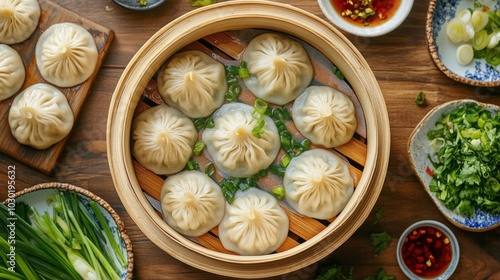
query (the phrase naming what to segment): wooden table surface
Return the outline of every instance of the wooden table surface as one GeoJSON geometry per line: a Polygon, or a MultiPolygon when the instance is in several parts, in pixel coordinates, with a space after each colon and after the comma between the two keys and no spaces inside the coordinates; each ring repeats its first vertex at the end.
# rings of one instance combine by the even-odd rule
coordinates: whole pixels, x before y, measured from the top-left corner
{"type": "MultiPolygon", "coordinates": [[[[453,226],[443,217],[412,173],[406,154],[407,141],[413,129],[425,114],[435,106],[451,100],[469,98],[500,105],[499,89],[473,87],[455,82],[440,72],[432,61],[427,49],[425,30],[428,1],[416,1],[408,18],[397,30],[379,38],[362,38],[345,34],[364,56],[378,80],[386,102],[391,126],[391,153],[388,172],[382,191],[374,209],[381,209],[383,216],[379,224],[374,225],[374,211],[349,240],[325,259],[310,266],[288,274],[277,276],[272,279],[313,279],[316,268],[336,262],[346,268],[354,265],[354,277],[360,279],[372,275],[381,267],[399,279],[406,279],[398,266],[395,253],[397,240],[406,227],[419,220],[431,219],[443,222],[451,228],[459,240],[461,253],[459,266],[452,279],[500,279],[500,228],[481,233],[468,232],[453,226]],[[378,256],[373,255],[369,234],[376,231],[386,231],[394,238],[389,247],[378,256]],[[425,92],[428,106],[421,108],[415,105],[414,99],[420,91],[425,92]]],[[[0,179],[1,185],[6,186],[8,166],[16,166],[16,190],[20,190],[42,182],[54,181],[70,183],[87,189],[109,202],[123,219],[134,246],[135,279],[228,279],[190,267],[159,249],[138,229],[125,210],[115,190],[108,165],[106,147],[106,125],[109,105],[115,87],[126,65],[142,45],[159,29],[177,17],[196,8],[191,7],[187,0],[169,0],[163,5],[151,11],[141,12],[123,9],[109,0],[53,0],[57,3],[97,23],[114,30],[115,38],[63,153],[52,176],[45,175],[0,153],[0,179]],[[107,6],[113,9],[109,12],[107,6]]],[[[285,2],[308,11],[326,20],[316,1],[289,0],[285,2]]],[[[4,200],[7,195],[6,187],[1,187],[0,200],[4,200]]]]}

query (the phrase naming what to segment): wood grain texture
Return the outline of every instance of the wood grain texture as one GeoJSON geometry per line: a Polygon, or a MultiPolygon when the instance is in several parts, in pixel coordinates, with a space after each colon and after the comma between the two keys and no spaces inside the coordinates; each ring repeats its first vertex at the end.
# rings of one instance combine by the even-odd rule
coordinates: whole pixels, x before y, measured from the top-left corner
{"type": "MultiPolygon", "coordinates": [[[[354,265],[354,278],[359,279],[372,275],[381,267],[399,279],[407,279],[397,265],[395,254],[397,239],[407,226],[422,219],[433,219],[447,224],[459,240],[461,252],[460,263],[452,279],[500,279],[500,228],[482,233],[467,232],[452,226],[440,213],[410,170],[406,154],[406,144],[409,136],[422,117],[433,107],[451,100],[469,98],[500,105],[500,89],[476,87],[458,83],[448,78],[434,65],[426,46],[425,26],[428,1],[416,1],[408,19],[397,29],[385,36],[367,39],[344,34],[358,49],[371,67],[378,81],[387,104],[391,128],[391,154],[384,186],[373,211],[360,228],[340,247],[320,261],[297,271],[283,271],[282,275],[265,279],[314,279],[315,269],[333,263],[341,264],[344,269],[354,265]],[[389,248],[376,257],[371,252],[370,232],[387,231],[393,238],[389,248]],[[427,107],[417,107],[413,101],[420,90],[426,93],[427,107]],[[382,209],[383,216],[378,224],[374,224],[374,209],[382,209]]],[[[115,31],[115,39],[92,88],[92,92],[83,106],[79,117],[52,175],[44,174],[4,154],[0,154],[0,197],[2,201],[7,197],[7,171],[9,166],[16,166],[16,187],[19,191],[35,184],[50,181],[67,182],[88,189],[111,204],[121,217],[134,246],[135,279],[225,279],[232,279],[193,268],[161,250],[144,235],[124,208],[115,190],[108,166],[106,146],[106,120],[113,91],[126,65],[147,39],[167,23],[185,13],[197,9],[189,6],[187,0],[169,0],[162,6],[152,11],[144,12],[129,11],[117,6],[110,0],[55,0],[53,1],[115,31]],[[114,8],[109,12],[105,12],[105,5],[114,8]]],[[[315,1],[281,0],[277,2],[287,3],[306,10],[326,20],[315,1]]]]}
{"type": "MultiPolygon", "coordinates": [[[[83,104],[90,93],[93,82],[107,53],[112,41],[114,35],[112,30],[95,23],[76,13],[61,6],[56,3],[49,0],[39,0],[41,14],[38,27],[26,41],[10,46],[20,54],[26,69],[26,79],[19,93],[28,87],[37,83],[45,83],[37,67],[35,55],[36,45],[41,34],[48,28],[56,23],[71,22],[79,25],[88,30],[94,39],[98,52],[98,61],[95,69],[92,75],[83,83],[70,88],[64,88],[58,87],[66,97],[73,112],[75,120],[78,118],[83,104]]],[[[15,139],[11,133],[8,118],[9,111],[12,102],[16,95],[6,100],[0,102],[0,152],[4,153],[28,165],[45,173],[50,173],[52,172],[63,149],[69,138],[67,137],[44,150],[39,150],[26,145],[22,145],[15,139]]]]}

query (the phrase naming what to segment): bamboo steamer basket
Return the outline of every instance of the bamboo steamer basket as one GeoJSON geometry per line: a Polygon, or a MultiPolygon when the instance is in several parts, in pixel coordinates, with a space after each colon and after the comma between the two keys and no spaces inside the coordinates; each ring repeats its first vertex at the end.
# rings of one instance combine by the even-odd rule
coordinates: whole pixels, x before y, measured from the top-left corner
{"type": "Polygon", "coordinates": [[[145,235],[162,250],[188,265],[216,274],[240,278],[256,278],[269,277],[287,273],[304,267],[322,259],[342,245],[364,222],[378,198],[384,182],[389,159],[390,147],[389,121],[385,102],[379,86],[367,62],[351,43],[335,28],[323,20],[307,12],[289,5],[259,0],[242,0],[215,4],[194,10],[176,19],[161,29],[147,41],[132,59],[124,71],[116,87],[110,106],[107,129],[108,160],[115,187],[122,202],[131,217],[145,235]],[[211,35],[227,30],[262,29],[285,33],[305,41],[327,57],[342,72],[356,94],[365,117],[366,125],[366,140],[359,145],[363,147],[362,170],[359,175],[355,192],[342,212],[334,219],[320,222],[310,218],[299,217],[289,213],[291,227],[289,237],[283,246],[273,254],[258,256],[240,256],[222,249],[216,231],[193,241],[178,233],[167,225],[145,196],[144,191],[158,197],[163,180],[145,169],[132,159],[130,142],[131,124],[136,110],[154,75],[166,60],[186,45],[211,35]]]}

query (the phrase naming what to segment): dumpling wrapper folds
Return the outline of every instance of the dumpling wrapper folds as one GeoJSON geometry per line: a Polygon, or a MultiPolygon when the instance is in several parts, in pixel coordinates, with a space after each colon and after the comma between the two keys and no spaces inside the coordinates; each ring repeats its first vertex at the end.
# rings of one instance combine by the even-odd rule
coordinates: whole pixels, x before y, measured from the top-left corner
{"type": "Polygon", "coordinates": [[[285,200],[294,210],[303,215],[318,219],[329,219],[334,217],[342,211],[351,197],[354,191],[354,183],[345,159],[330,151],[322,149],[313,149],[307,151],[292,159],[286,169],[283,181],[285,189],[285,200]]]}
{"type": "Polygon", "coordinates": [[[216,182],[207,175],[201,172],[192,170],[193,171],[184,171],[168,177],[165,181],[161,193],[161,205],[164,219],[168,225],[178,232],[187,236],[199,236],[206,233],[219,224],[224,215],[225,204],[225,200],[220,187],[216,182]]]}
{"type": "Polygon", "coordinates": [[[260,255],[269,254],[277,250],[287,238],[289,227],[289,221],[288,217],[276,198],[268,192],[252,187],[244,191],[238,190],[235,196],[234,201],[230,204],[226,202],[226,208],[224,217],[219,225],[219,238],[225,248],[241,255],[260,255]]]}
{"type": "Polygon", "coordinates": [[[74,123],[74,115],[66,97],[60,90],[50,85],[42,83],[38,83],[27,88],[14,98],[10,109],[8,118],[9,124],[12,134],[19,143],[31,146],[41,150],[46,149],[60,141],[70,133],[74,123]]]}
{"type": "Polygon", "coordinates": [[[176,109],[165,105],[159,105],[148,109],[135,118],[132,124],[132,153],[135,158],[141,165],[159,175],[172,174],[178,172],[184,168],[192,153],[192,149],[197,139],[197,132],[192,120],[187,117],[176,109]]]}

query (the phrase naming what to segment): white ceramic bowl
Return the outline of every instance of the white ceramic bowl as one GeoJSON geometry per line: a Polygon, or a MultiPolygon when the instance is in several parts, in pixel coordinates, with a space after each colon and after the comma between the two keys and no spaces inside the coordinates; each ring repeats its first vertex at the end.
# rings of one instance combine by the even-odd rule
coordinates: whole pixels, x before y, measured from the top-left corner
{"type": "Polygon", "coordinates": [[[427,155],[433,155],[435,152],[431,146],[427,136],[428,131],[435,129],[435,124],[443,115],[451,111],[459,105],[467,103],[478,103],[483,107],[495,113],[499,112],[499,107],[495,105],[482,103],[473,100],[463,99],[448,102],[434,108],[426,115],[416,127],[409,138],[408,145],[408,153],[411,167],[418,178],[422,185],[438,208],[447,219],[457,227],[470,231],[478,232],[490,230],[496,227],[500,226],[500,214],[492,214],[476,209],[473,215],[469,217],[458,214],[446,207],[442,201],[438,199],[434,193],[428,188],[432,177],[426,171],[427,167],[433,167],[427,155]]]}
{"type": "Polygon", "coordinates": [[[356,25],[341,16],[334,8],[331,3],[332,0],[318,0],[318,3],[323,13],[329,21],[330,21],[337,27],[351,34],[363,37],[377,37],[388,33],[394,30],[403,23],[411,11],[414,0],[402,0],[395,14],[382,24],[371,26],[362,26],[356,25]]]}
{"type": "MultiPolygon", "coordinates": [[[[457,11],[466,8],[472,9],[475,1],[463,0],[431,0],[429,5],[426,30],[429,50],[431,57],[438,68],[440,70],[451,79],[466,84],[477,86],[493,87],[500,86],[500,68],[496,69],[487,63],[485,59],[475,59],[467,65],[460,65],[457,61],[456,56],[456,52],[460,44],[455,44],[450,41],[446,34],[446,27],[448,22],[455,17],[457,11]]],[[[500,9],[500,1],[486,0],[484,3],[494,10],[500,9]]]]}
{"type": "Polygon", "coordinates": [[[408,227],[402,234],[399,239],[397,246],[397,260],[400,267],[404,274],[411,280],[431,279],[438,280],[444,280],[450,278],[454,272],[458,265],[460,256],[460,251],[458,241],[452,231],[445,225],[437,221],[429,220],[424,220],[415,223],[408,227]],[[414,230],[423,227],[430,227],[434,228],[443,233],[447,237],[450,242],[451,249],[452,253],[452,258],[450,263],[448,267],[438,276],[430,278],[423,278],[413,273],[407,266],[404,262],[402,255],[402,247],[404,243],[407,236],[414,230]]]}

